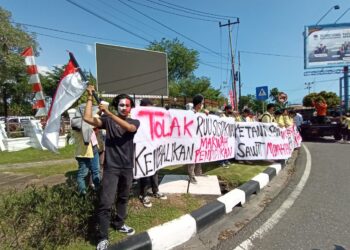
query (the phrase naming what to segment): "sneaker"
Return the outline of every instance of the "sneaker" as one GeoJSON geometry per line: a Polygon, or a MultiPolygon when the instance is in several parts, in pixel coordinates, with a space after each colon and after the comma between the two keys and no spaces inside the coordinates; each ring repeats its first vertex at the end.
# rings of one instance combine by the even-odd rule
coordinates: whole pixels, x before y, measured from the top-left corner
{"type": "Polygon", "coordinates": [[[124,225],[116,230],[119,232],[124,233],[130,236],[134,234],[135,234],[135,230],[132,228],[124,224],[124,225]]]}
{"type": "Polygon", "coordinates": [[[105,240],[100,241],[97,246],[96,249],[97,250],[103,250],[107,249],[109,245],[109,241],[105,239],[105,240]]]}
{"type": "Polygon", "coordinates": [[[162,200],[166,200],[167,198],[167,196],[162,193],[158,192],[153,194],[154,197],[162,200]]]}
{"type": "Polygon", "coordinates": [[[152,204],[149,196],[140,196],[140,198],[139,196],[140,200],[144,206],[144,207],[148,208],[152,207],[152,204]]]}
{"type": "Polygon", "coordinates": [[[195,184],[197,184],[198,183],[196,179],[194,178],[196,177],[190,177],[189,179],[190,183],[195,184]]]}
{"type": "Polygon", "coordinates": [[[208,175],[202,173],[197,175],[196,176],[204,177],[208,177],[208,175]]]}
{"type": "Polygon", "coordinates": [[[229,164],[228,166],[224,161],[222,164],[221,162],[221,167],[225,168],[229,168],[229,164]]]}

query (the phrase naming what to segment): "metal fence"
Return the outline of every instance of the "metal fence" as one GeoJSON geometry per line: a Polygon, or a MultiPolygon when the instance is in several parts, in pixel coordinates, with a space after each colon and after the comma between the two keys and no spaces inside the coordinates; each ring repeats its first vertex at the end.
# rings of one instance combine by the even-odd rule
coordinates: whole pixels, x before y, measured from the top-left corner
{"type": "MultiPolygon", "coordinates": [[[[7,118],[7,122],[5,122],[5,118],[4,117],[0,117],[0,123],[4,124],[5,130],[8,138],[13,138],[24,137],[28,136],[25,134],[24,125],[27,124],[31,120],[35,120],[35,118],[30,116],[12,116],[7,118]]],[[[61,121],[60,131],[60,135],[63,135],[67,133],[70,129],[70,123],[69,119],[63,118],[61,121]]],[[[40,121],[41,125],[44,130],[46,123],[45,119],[40,121]]]]}

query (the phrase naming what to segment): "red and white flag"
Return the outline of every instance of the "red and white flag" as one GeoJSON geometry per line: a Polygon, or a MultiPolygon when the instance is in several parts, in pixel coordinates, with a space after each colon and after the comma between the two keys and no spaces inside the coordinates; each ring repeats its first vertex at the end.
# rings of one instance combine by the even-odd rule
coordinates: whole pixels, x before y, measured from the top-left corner
{"type": "Polygon", "coordinates": [[[61,116],[68,108],[72,106],[77,99],[83,94],[87,86],[87,82],[83,81],[78,69],[74,65],[73,61],[69,60],[62,77],[57,88],[54,96],[49,110],[47,122],[44,131],[42,139],[42,145],[48,149],[54,152],[58,152],[59,133],[60,131],[61,116]]]}
{"type": "Polygon", "coordinates": [[[233,90],[230,90],[229,93],[229,100],[231,105],[233,109],[235,108],[234,95],[233,90]]]}
{"type": "Polygon", "coordinates": [[[27,66],[27,73],[28,73],[30,77],[29,79],[29,83],[32,84],[32,92],[35,93],[35,101],[33,105],[33,109],[37,109],[36,117],[41,116],[46,116],[47,114],[47,109],[45,103],[45,98],[42,89],[37,67],[35,63],[35,60],[32,47],[29,47],[23,51],[21,55],[25,58],[25,62],[27,66]]]}

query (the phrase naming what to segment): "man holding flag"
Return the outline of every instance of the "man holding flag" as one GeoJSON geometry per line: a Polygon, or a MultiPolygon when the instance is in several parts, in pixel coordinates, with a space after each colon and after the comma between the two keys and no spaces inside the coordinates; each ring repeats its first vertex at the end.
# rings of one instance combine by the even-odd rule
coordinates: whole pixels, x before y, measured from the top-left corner
{"type": "Polygon", "coordinates": [[[112,106],[117,110],[117,114],[113,114],[106,105],[100,103],[99,108],[104,114],[99,118],[92,116],[92,104],[94,92],[94,86],[87,86],[88,98],[84,115],[84,121],[95,127],[101,128],[106,130],[105,148],[105,164],[103,177],[99,195],[99,202],[97,210],[97,218],[99,229],[97,250],[107,249],[108,245],[108,229],[110,224],[118,231],[130,235],[136,233],[134,229],[124,224],[127,214],[127,205],[133,178],[134,158],[134,150],[133,139],[140,125],[139,121],[128,117],[133,106],[134,108],[134,102],[130,96],[123,94],[116,96],[112,102],[112,106]],[[111,209],[115,201],[116,193],[117,199],[116,205],[117,211],[116,217],[111,220],[111,209]]]}

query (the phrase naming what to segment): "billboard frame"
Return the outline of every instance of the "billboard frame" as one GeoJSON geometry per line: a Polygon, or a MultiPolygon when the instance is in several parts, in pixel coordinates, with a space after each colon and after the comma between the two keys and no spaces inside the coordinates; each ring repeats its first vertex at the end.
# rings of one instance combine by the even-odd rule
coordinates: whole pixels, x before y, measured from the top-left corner
{"type": "MultiPolygon", "coordinates": [[[[325,28],[327,29],[334,28],[332,29],[346,28],[350,30],[350,23],[343,23],[339,24],[335,24],[315,25],[311,25],[305,26],[304,31],[304,69],[314,69],[329,68],[342,67],[350,65],[350,58],[349,56],[349,61],[339,61],[339,63],[331,63],[335,61],[331,61],[329,64],[316,66],[310,65],[310,62],[308,52],[310,55],[310,51],[307,50],[308,44],[308,38],[312,33],[313,32],[309,33],[310,29],[316,29],[321,30],[325,28]]],[[[349,40],[350,42],[350,38],[349,36],[349,40]]]]}
{"type": "MultiPolygon", "coordinates": [[[[96,72],[96,78],[97,82],[96,86],[98,91],[100,91],[99,86],[98,66],[97,59],[97,45],[104,46],[116,47],[127,50],[132,50],[142,52],[147,52],[157,54],[161,54],[165,56],[165,79],[166,83],[165,90],[166,88],[166,93],[165,95],[157,94],[143,94],[127,93],[128,95],[136,97],[150,97],[161,98],[168,97],[169,95],[169,90],[168,69],[168,56],[166,52],[149,50],[144,48],[139,48],[124,46],[112,44],[97,42],[95,42],[95,52],[96,72]]],[[[105,92],[100,94],[104,95],[108,96],[108,95],[112,96],[117,95],[122,93],[126,93],[126,91],[122,91],[121,93],[111,93],[105,92]]]]}

